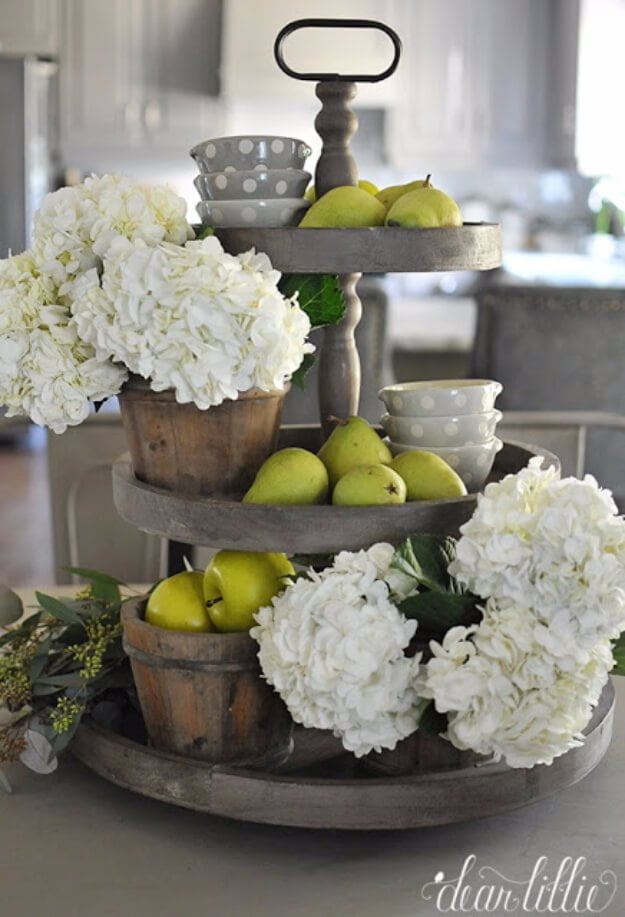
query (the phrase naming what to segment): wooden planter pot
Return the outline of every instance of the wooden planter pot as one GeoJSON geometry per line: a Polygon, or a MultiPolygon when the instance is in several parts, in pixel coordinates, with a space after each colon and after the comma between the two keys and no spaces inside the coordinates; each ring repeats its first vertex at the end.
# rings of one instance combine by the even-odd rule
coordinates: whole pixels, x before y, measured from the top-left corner
{"type": "Polygon", "coordinates": [[[130,658],[135,683],[149,738],[155,748],[208,762],[271,766],[284,762],[292,750],[292,719],[278,694],[262,679],[257,657],[258,645],[247,633],[214,634],[195,634],[154,627],[143,620],[143,603],[139,600],[126,603],[122,611],[124,649],[130,658]]]}
{"type": "Polygon", "coordinates": [[[134,473],[138,479],[152,485],[184,494],[240,498],[251,484],[261,464],[276,449],[284,398],[288,390],[265,392],[255,388],[239,394],[238,400],[228,400],[206,410],[200,410],[193,404],[178,404],[173,390],[154,392],[149,389],[149,382],[139,377],[130,377],[119,395],[121,414],[131,456],[134,473]]]}

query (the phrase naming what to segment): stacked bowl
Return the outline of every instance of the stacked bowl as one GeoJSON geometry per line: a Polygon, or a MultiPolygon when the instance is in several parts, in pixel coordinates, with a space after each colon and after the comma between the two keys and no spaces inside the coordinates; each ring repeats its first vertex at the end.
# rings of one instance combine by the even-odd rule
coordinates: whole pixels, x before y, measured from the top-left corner
{"type": "Polygon", "coordinates": [[[312,175],[302,167],[312,151],[304,141],[288,137],[261,135],[242,135],[210,139],[195,145],[189,153],[201,170],[193,182],[202,199],[196,208],[203,223],[218,228],[241,227],[257,227],[267,228],[297,225],[310,203],[303,196],[312,175]]]}
{"type": "Polygon", "coordinates": [[[381,389],[379,395],[388,410],[380,419],[387,436],[386,440],[393,455],[417,449],[435,453],[445,460],[460,476],[469,492],[478,491],[484,484],[492,467],[496,454],[504,444],[495,435],[496,426],[502,415],[493,405],[503,386],[497,381],[478,379],[463,379],[398,383],[381,389]]]}

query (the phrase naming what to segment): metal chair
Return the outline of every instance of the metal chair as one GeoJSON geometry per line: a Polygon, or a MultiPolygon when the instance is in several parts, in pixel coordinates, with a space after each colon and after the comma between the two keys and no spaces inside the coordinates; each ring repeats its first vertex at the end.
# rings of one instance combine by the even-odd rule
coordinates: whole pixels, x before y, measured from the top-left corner
{"type": "Polygon", "coordinates": [[[119,413],[107,412],[92,416],[79,426],[70,428],[62,435],[49,434],[47,455],[53,530],[53,550],[57,583],[80,583],[80,578],[61,569],[67,565],[100,570],[127,582],[138,583],[153,582],[167,574],[167,540],[140,531],[122,520],[113,504],[111,470],[113,460],[128,449],[119,413]]]}

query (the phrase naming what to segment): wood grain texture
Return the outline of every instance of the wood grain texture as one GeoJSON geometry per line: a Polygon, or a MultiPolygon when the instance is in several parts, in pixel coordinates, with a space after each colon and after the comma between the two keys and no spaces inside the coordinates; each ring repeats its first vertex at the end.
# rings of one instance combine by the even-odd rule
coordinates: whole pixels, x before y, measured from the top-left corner
{"type": "Polygon", "coordinates": [[[315,169],[315,188],[319,197],[337,186],[356,185],[358,180],[358,169],[354,158],[350,150],[350,141],[358,126],[358,119],[351,109],[350,103],[356,96],[357,88],[354,82],[329,80],[317,83],[314,91],[323,105],[315,120],[315,127],[324,144],[315,169]]]}
{"type": "MultiPolygon", "coordinates": [[[[310,763],[300,772],[278,770],[267,772],[223,766],[212,766],[138,745],[86,720],[80,727],[72,745],[73,753],[85,764],[106,779],[135,792],[176,805],[246,821],[303,827],[359,830],[415,828],[446,824],[503,813],[535,802],[578,782],[595,768],[609,747],[612,731],[615,689],[609,682],[585,732],[585,744],[556,759],[551,766],[537,766],[531,769],[512,769],[501,763],[399,777],[372,778],[358,773],[357,761],[346,753],[329,762],[325,756],[316,774],[310,763]]],[[[305,745],[307,729],[296,733],[296,744],[305,745]]]]}
{"type": "Polygon", "coordinates": [[[330,325],[325,328],[323,342],[319,359],[318,386],[319,409],[322,428],[326,439],[336,424],[332,418],[344,418],[357,415],[360,397],[361,375],[360,360],[355,341],[354,333],[362,314],[362,304],[356,292],[356,286],[361,274],[346,274],[339,278],[344,295],[346,308],[344,316],[338,325],[330,325]]]}
{"type": "Polygon", "coordinates": [[[241,497],[251,484],[260,466],[276,447],[284,398],[287,390],[266,392],[254,388],[240,394],[237,400],[227,400],[207,410],[200,410],[194,403],[178,404],[173,390],[158,392],[151,391],[148,382],[138,377],[131,377],[118,396],[122,418],[136,476],[141,480],[162,488],[192,495],[208,494],[235,497],[241,497]]]}
{"type": "Polygon", "coordinates": [[[501,266],[501,233],[498,224],[482,223],[467,223],[461,227],[422,229],[389,227],[339,228],[216,229],[215,233],[229,253],[238,254],[253,247],[268,254],[274,268],[282,272],[323,273],[351,273],[418,272],[464,270],[487,270],[501,266]]]}
{"type": "MultiPolygon", "coordinates": [[[[196,498],[155,488],[136,480],[128,456],[122,456],[113,467],[113,490],[116,507],[122,518],[145,531],[160,534],[183,543],[212,546],[236,550],[267,551],[284,551],[288,553],[332,553],[342,550],[358,550],[379,541],[398,542],[414,532],[454,535],[475,509],[477,497],[473,494],[458,499],[423,501],[396,505],[367,507],[259,505],[206,498],[196,498]]],[[[496,459],[490,480],[494,480],[524,467],[534,454],[544,454],[549,463],[558,464],[557,459],[543,450],[531,449],[520,444],[506,443],[496,459]]],[[[320,441],[319,428],[314,426],[284,428],[279,445],[301,445],[307,449],[320,441]]]]}
{"type": "Polygon", "coordinates": [[[139,599],[125,604],[122,611],[124,649],[130,659],[138,696],[151,742],[157,748],[207,762],[265,763],[283,761],[291,751],[292,720],[280,697],[262,678],[257,656],[258,646],[248,633],[207,634],[187,633],[154,627],[143,620],[144,605],[139,599]]]}

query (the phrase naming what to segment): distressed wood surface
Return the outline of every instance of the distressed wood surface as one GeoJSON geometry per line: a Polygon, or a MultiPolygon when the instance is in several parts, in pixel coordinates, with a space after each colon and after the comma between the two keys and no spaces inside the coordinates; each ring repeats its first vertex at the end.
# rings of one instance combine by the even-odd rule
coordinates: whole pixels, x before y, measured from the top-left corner
{"type": "Polygon", "coordinates": [[[361,275],[357,274],[341,275],[339,279],[344,295],[346,308],[344,316],[338,325],[330,325],[324,328],[323,342],[319,359],[318,387],[319,414],[325,438],[329,436],[337,422],[332,419],[357,415],[360,397],[361,377],[361,364],[355,341],[354,333],[362,314],[362,304],[356,292],[356,285],[361,275]]]}
{"type": "Polygon", "coordinates": [[[144,604],[141,600],[134,600],[123,605],[122,614],[124,648],[130,659],[138,696],[151,742],[157,748],[211,763],[222,762],[283,761],[291,750],[292,720],[280,697],[262,678],[257,658],[258,646],[248,633],[207,634],[187,633],[152,626],[143,620],[144,604]]]}
{"type": "Polygon", "coordinates": [[[293,273],[358,273],[417,272],[492,269],[501,266],[501,235],[499,225],[487,223],[467,223],[461,227],[418,229],[394,227],[334,228],[296,228],[258,229],[246,228],[214,229],[226,251],[237,255],[253,247],[268,254],[275,270],[293,273]]]}
{"type": "MultiPolygon", "coordinates": [[[[585,733],[585,744],[556,759],[551,766],[537,766],[531,769],[512,769],[501,763],[398,777],[374,778],[363,774],[354,758],[346,753],[330,760],[325,755],[316,769],[309,763],[299,772],[285,769],[266,772],[208,764],[160,752],[133,742],[86,721],[81,725],[71,746],[74,753],[84,764],[109,781],[143,795],[183,807],[246,821],[303,827],[360,830],[428,827],[499,814],[536,802],[580,781],[599,764],[611,740],[615,690],[609,681],[585,733]]],[[[296,749],[306,746],[308,729],[296,732],[296,749]]],[[[312,741],[318,744],[318,735],[313,731],[312,741]]]]}
{"type": "MultiPolygon", "coordinates": [[[[284,551],[288,553],[334,553],[341,550],[358,550],[379,541],[398,542],[417,531],[454,535],[475,509],[477,497],[473,494],[457,499],[422,501],[389,506],[349,507],[327,505],[305,506],[261,505],[198,497],[193,498],[181,493],[171,493],[140,482],[134,476],[128,455],[116,460],[113,469],[113,488],[115,504],[123,519],[145,531],[158,534],[183,543],[252,551],[284,551]]],[[[557,459],[546,451],[508,442],[497,456],[489,480],[494,480],[525,467],[532,455],[543,454],[550,463],[558,464],[557,459]]],[[[319,427],[312,426],[283,427],[279,446],[299,445],[316,451],[320,442],[319,427]]]]}
{"type": "Polygon", "coordinates": [[[323,105],[315,120],[315,127],[323,142],[322,150],[317,162],[315,173],[315,188],[319,197],[337,186],[356,185],[358,180],[358,169],[354,158],[350,150],[350,141],[358,126],[358,119],[351,109],[351,101],[355,98],[357,91],[356,84],[348,81],[335,81],[330,80],[317,83],[314,91],[323,105]]]}
{"type": "Polygon", "coordinates": [[[208,494],[240,498],[251,484],[259,467],[276,448],[284,399],[287,390],[266,392],[254,388],[241,393],[236,401],[228,399],[207,410],[200,410],[194,403],[178,404],[173,389],[154,393],[146,380],[133,375],[119,394],[120,411],[136,475],[140,480],[156,486],[193,495],[208,494]]]}

